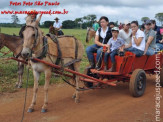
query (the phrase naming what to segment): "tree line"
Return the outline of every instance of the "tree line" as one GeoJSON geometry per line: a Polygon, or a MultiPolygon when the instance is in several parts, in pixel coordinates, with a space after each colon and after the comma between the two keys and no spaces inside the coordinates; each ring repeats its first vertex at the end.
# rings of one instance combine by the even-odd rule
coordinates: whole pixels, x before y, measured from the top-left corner
{"type": "MultiPolygon", "coordinates": [[[[97,16],[95,14],[92,14],[79,18],[74,19],[76,20],[66,20],[62,22],[62,27],[65,29],[71,29],[75,28],[86,29],[87,27],[91,27],[96,19],[97,19],[97,16]]],[[[20,27],[26,24],[19,24],[20,21],[17,15],[13,15],[11,16],[12,22],[13,23],[0,23],[0,27],[20,27]]],[[[40,27],[45,28],[49,28],[51,24],[52,26],[54,23],[54,21],[47,21],[43,22],[41,25],[40,23],[40,27]]],[[[163,22],[163,13],[157,13],[156,15],[155,13],[155,17],[161,24],[162,26],[163,22]]],[[[149,20],[149,18],[147,17],[142,17],[141,19],[142,23],[144,20],[149,20]]],[[[118,21],[116,21],[115,23],[117,26],[118,22],[118,21]]]]}
{"type": "MultiPolygon", "coordinates": [[[[162,26],[163,24],[163,13],[157,13],[156,15],[155,13],[155,18],[159,21],[162,26]]],[[[150,18],[148,17],[142,17],[141,20],[143,22],[146,20],[150,20],[150,18]]]]}

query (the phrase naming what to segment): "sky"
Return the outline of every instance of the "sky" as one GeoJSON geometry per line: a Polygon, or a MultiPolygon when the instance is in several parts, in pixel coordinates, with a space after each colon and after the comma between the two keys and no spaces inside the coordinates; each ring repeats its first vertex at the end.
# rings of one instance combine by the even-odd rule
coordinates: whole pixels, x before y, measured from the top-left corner
{"type": "MultiPolygon", "coordinates": [[[[41,22],[42,23],[47,20],[53,21],[55,17],[59,17],[60,21],[69,20],[75,20],[75,18],[77,18],[85,16],[90,14],[94,14],[97,16],[97,20],[102,16],[106,16],[108,17],[110,21],[114,21],[122,22],[126,20],[132,21],[133,20],[137,20],[141,23],[141,18],[145,16],[149,17],[150,19],[154,19],[156,13],[162,13],[163,11],[163,0],[26,0],[27,3],[28,2],[33,2],[37,1],[46,2],[44,1],[53,2],[60,2],[60,6],[22,6],[24,5],[18,6],[8,6],[10,5],[10,1],[15,2],[19,2],[23,3],[24,0],[1,0],[0,9],[0,11],[7,10],[15,10],[19,11],[24,10],[30,11],[29,10],[33,9],[41,11],[53,10],[56,11],[63,11],[63,9],[65,9],[70,12],[69,13],[64,15],[45,15],[45,13],[42,17],[41,22]]],[[[7,22],[11,23],[12,22],[11,18],[11,14],[0,14],[0,23],[7,23],[7,22]]],[[[20,23],[25,23],[25,19],[26,15],[24,14],[19,14],[18,17],[20,21],[20,23]]]]}

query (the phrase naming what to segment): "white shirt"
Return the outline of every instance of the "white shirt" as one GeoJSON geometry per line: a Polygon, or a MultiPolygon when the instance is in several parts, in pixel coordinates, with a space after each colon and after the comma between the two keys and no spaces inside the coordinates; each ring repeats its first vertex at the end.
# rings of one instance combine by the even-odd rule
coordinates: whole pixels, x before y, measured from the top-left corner
{"type": "MultiPolygon", "coordinates": [[[[108,26],[107,29],[106,28],[105,33],[101,27],[101,30],[100,35],[103,39],[103,42],[101,43],[104,43],[104,40],[106,36],[107,30],[108,32],[108,26]]],[[[97,29],[96,34],[98,37],[99,35],[99,31],[97,29]]]]}
{"type": "Polygon", "coordinates": [[[134,47],[140,50],[144,51],[145,49],[145,36],[144,32],[139,29],[137,30],[139,31],[137,31],[135,36],[137,39],[141,37],[143,38],[139,46],[138,46],[135,44],[133,36],[132,37],[132,47],[134,47]]]}
{"type": "Polygon", "coordinates": [[[125,42],[125,46],[129,45],[131,41],[131,37],[132,31],[130,28],[128,33],[127,33],[123,30],[125,29],[121,29],[119,32],[119,37],[122,38],[125,42]]]}
{"type": "MultiPolygon", "coordinates": [[[[58,20],[58,22],[55,22],[53,25],[54,28],[59,28],[62,26],[62,22],[61,24],[58,20]]],[[[60,29],[60,30],[61,30],[62,29],[60,29]]]]}

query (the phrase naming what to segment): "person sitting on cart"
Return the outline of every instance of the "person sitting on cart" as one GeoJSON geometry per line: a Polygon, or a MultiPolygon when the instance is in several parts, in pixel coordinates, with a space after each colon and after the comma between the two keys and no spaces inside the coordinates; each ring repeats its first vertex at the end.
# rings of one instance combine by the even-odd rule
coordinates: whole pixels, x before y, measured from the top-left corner
{"type": "Polygon", "coordinates": [[[119,37],[123,39],[125,42],[125,46],[129,45],[131,42],[131,38],[132,30],[130,28],[130,22],[127,20],[125,20],[123,24],[123,30],[122,28],[119,32],[119,37]]]}
{"type": "Polygon", "coordinates": [[[86,50],[87,55],[90,65],[91,66],[87,68],[92,69],[96,68],[95,67],[95,62],[93,53],[94,53],[98,52],[97,53],[96,59],[97,63],[96,69],[99,69],[101,66],[101,60],[102,56],[103,46],[107,46],[108,39],[109,40],[112,36],[111,29],[108,27],[109,21],[107,17],[103,16],[102,16],[99,21],[100,21],[101,28],[98,29],[96,33],[95,40],[95,44],[92,45],[87,47],[86,50]]]}
{"type": "Polygon", "coordinates": [[[142,56],[144,54],[145,46],[145,36],[144,32],[139,29],[139,26],[137,21],[132,21],[131,24],[132,34],[131,43],[127,46],[125,46],[125,50],[128,51],[132,52],[133,53],[138,57],[142,56]]]}
{"type": "Polygon", "coordinates": [[[153,30],[155,31],[156,35],[156,45],[157,49],[162,50],[163,50],[163,39],[161,34],[160,31],[161,28],[158,26],[157,25],[155,20],[151,20],[151,25],[153,30]]]}
{"type": "Polygon", "coordinates": [[[108,49],[106,53],[105,51],[104,60],[104,71],[111,72],[115,72],[116,70],[116,66],[115,55],[119,55],[118,54],[119,49],[121,51],[123,51],[125,44],[125,42],[122,38],[118,37],[119,32],[119,28],[117,27],[113,27],[111,31],[112,31],[112,36],[114,37],[110,38],[110,39],[107,44],[108,45],[108,49]],[[110,56],[112,64],[111,68],[108,70],[108,57],[110,56]]]}
{"type": "Polygon", "coordinates": [[[153,55],[155,54],[156,42],[156,35],[154,30],[152,30],[151,21],[149,20],[148,19],[145,23],[145,32],[144,30],[145,34],[146,39],[145,37],[146,44],[145,48],[144,55],[150,55],[148,56],[153,55]]]}

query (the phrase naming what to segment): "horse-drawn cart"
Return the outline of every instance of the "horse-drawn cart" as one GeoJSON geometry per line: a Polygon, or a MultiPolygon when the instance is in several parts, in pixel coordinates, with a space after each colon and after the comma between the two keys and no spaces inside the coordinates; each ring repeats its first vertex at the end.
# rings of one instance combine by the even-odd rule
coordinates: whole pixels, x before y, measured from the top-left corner
{"type": "MultiPolygon", "coordinates": [[[[135,97],[139,97],[143,95],[146,87],[146,74],[155,74],[156,72],[160,72],[160,85],[163,86],[163,52],[157,54],[152,56],[147,56],[145,55],[140,57],[136,57],[133,53],[129,52],[127,52],[126,51],[125,56],[121,57],[120,56],[116,56],[116,72],[104,72],[103,67],[103,61],[102,64],[102,68],[100,71],[93,69],[85,69],[84,74],[74,71],[70,69],[65,68],[64,71],[71,73],[72,73],[72,75],[58,71],[54,73],[57,73],[63,75],[67,77],[73,78],[73,74],[80,76],[80,80],[83,81],[86,87],[91,89],[100,84],[105,84],[113,86],[116,86],[119,81],[128,82],[129,82],[129,88],[131,95],[135,97]]],[[[52,64],[36,58],[32,59],[34,60],[43,63],[47,65],[56,69],[61,69],[62,67],[58,65],[52,64]]],[[[10,58],[24,63],[26,63],[25,62],[16,58],[10,58]]],[[[109,63],[108,68],[111,67],[111,61],[109,58],[109,63]]],[[[96,56],[96,54],[93,55],[96,56]]]]}

